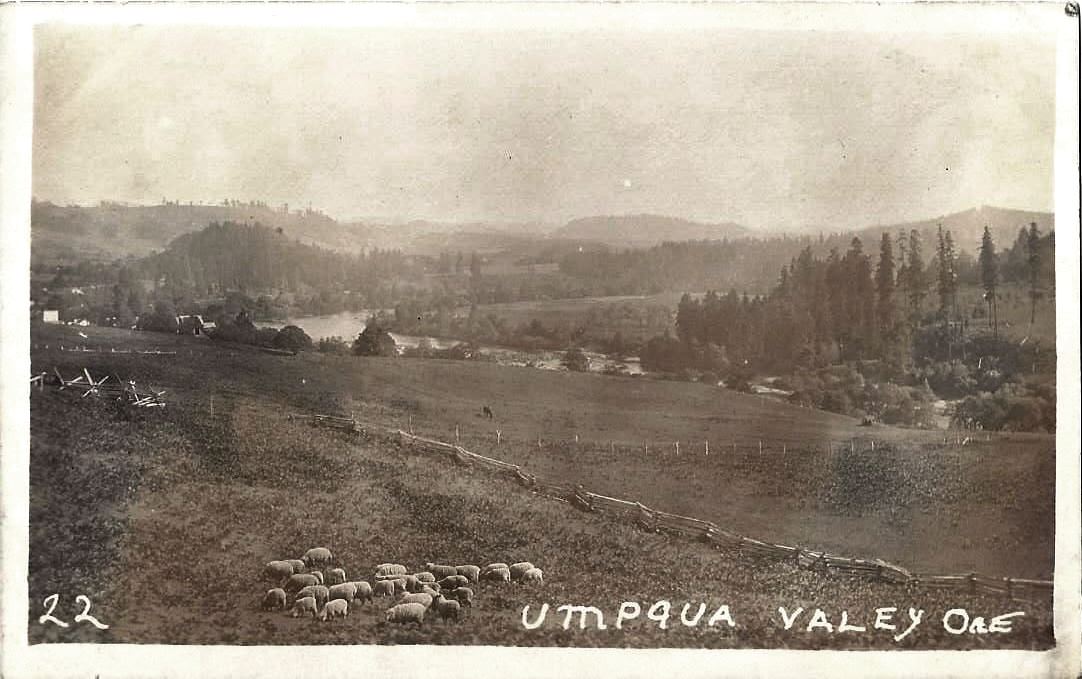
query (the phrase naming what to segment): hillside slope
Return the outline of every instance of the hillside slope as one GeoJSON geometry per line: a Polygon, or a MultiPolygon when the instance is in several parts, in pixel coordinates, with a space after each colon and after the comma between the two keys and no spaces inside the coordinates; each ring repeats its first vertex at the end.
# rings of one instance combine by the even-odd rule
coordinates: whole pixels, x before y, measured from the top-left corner
{"type": "MultiPolygon", "coordinates": [[[[416,383],[444,373],[444,423],[467,401],[502,393],[512,402],[491,401],[503,415],[524,413],[539,394],[514,398],[514,384],[499,383],[486,389],[488,366],[421,361],[411,363],[314,356],[282,357],[190,339],[89,329],[91,342],[119,346],[173,346],[177,358],[112,354],[74,354],[55,351],[67,328],[35,333],[34,369],[50,364],[70,373],[77,364],[169,388],[167,408],[124,414],[106,403],[51,389],[33,395],[31,405],[30,620],[36,621],[40,601],[51,591],[85,591],[108,630],[30,626],[31,641],[105,641],[131,643],[316,644],[397,643],[611,646],[855,648],[1046,648],[1052,643],[1050,603],[1032,602],[1009,636],[948,635],[936,622],[952,607],[994,616],[1017,604],[979,594],[921,591],[800,570],[793,563],[748,561],[749,557],[716,552],[694,542],[657,535],[538,496],[502,479],[423,454],[382,435],[352,436],[285,420],[289,411],[356,411],[366,419],[393,422],[408,414],[431,424],[442,410],[416,383]],[[316,544],[331,547],[351,578],[370,578],[376,563],[393,561],[419,570],[425,562],[468,563],[529,559],[545,569],[544,587],[479,583],[473,612],[459,623],[401,627],[383,623],[384,600],[358,608],[345,620],[324,625],[259,610],[259,600],[268,586],[259,573],[270,559],[295,557],[316,544]],[[826,607],[835,624],[841,609],[869,626],[877,605],[924,608],[929,622],[899,644],[886,634],[817,634],[783,631],[777,606],[826,607]],[[590,604],[604,611],[609,631],[563,629],[554,610],[538,631],[522,627],[522,608],[542,605],[590,604]],[[622,601],[639,601],[645,610],[661,598],[672,602],[674,617],[665,631],[643,617],[616,631],[611,625],[622,601]],[[679,609],[683,604],[730,607],[737,627],[679,624],[679,609]]],[[[560,397],[606,379],[579,376],[560,397]]],[[[642,494],[646,487],[632,478],[621,481],[627,494],[642,494]]],[[[668,474],[690,480],[687,467],[673,466],[668,474]]],[[[658,412],[649,426],[662,427],[666,412],[658,412]]],[[[764,509],[778,500],[769,494],[758,501],[764,509]]],[[[1019,498],[1017,511],[1025,512],[1030,498],[1019,498]]],[[[515,421],[503,420],[506,431],[518,431],[515,421]]],[[[639,463],[628,458],[621,467],[631,470],[639,463]]],[[[629,412],[627,426],[644,413],[629,412]]],[[[645,392],[629,400],[645,404],[645,392]]]]}

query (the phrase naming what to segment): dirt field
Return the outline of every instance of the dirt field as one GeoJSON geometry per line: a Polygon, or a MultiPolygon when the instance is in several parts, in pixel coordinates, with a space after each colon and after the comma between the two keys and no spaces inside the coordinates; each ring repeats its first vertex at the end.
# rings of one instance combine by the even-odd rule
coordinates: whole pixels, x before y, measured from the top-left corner
{"type": "Polygon", "coordinates": [[[1037,648],[1051,644],[1051,602],[1021,603],[980,595],[926,592],[803,571],[784,563],[751,563],[692,542],[653,535],[527,492],[504,480],[400,447],[393,438],[350,436],[286,421],[287,412],[354,412],[360,420],[405,426],[452,441],[456,425],[464,446],[527,466],[537,474],[719,522],[754,537],[857,556],[878,556],[921,572],[963,572],[1048,578],[1052,567],[1053,438],[1015,435],[963,447],[942,445],[942,433],[859,427],[853,420],[698,385],[519,369],[472,363],[302,355],[290,358],[198,339],[87,328],[85,340],[66,327],[34,330],[33,370],[109,372],[167,390],[167,408],[131,413],[54,387],[32,395],[30,640],[245,644],[402,643],[732,647],[1037,648]],[[425,561],[472,563],[528,559],[545,569],[545,586],[479,584],[473,614],[460,624],[426,624],[422,630],[385,624],[379,606],[356,609],[346,620],[323,625],[258,610],[265,561],[295,557],[316,545],[329,546],[352,578],[370,578],[374,564],[394,560],[419,570],[425,561]],[[883,633],[841,634],[781,630],[777,607],[824,608],[836,626],[841,609],[870,627],[876,605],[926,608],[926,622],[899,644],[883,633]],[[540,630],[522,627],[522,606],[594,605],[605,611],[610,630],[563,630],[552,611],[540,630]],[[987,616],[1025,609],[1010,635],[948,635],[938,622],[951,607],[987,616]],[[74,594],[85,593],[110,629],[40,627],[41,600],[53,592],[64,593],[56,614],[77,614],[74,594]],[[665,631],[643,617],[618,630],[610,628],[622,601],[639,601],[644,609],[661,598],[674,602],[673,624],[665,631]],[[679,606],[730,604],[736,628],[680,625],[679,606]],[[60,353],[58,343],[176,350],[177,356],[60,353]],[[658,452],[676,440],[711,441],[711,458],[692,456],[695,445],[658,452]],[[493,407],[495,420],[480,418],[481,405],[493,407]]]}

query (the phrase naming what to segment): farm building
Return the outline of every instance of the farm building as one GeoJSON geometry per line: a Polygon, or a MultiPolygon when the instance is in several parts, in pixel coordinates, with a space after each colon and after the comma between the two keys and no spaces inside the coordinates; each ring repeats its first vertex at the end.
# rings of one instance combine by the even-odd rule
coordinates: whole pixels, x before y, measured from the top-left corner
{"type": "Polygon", "coordinates": [[[202,335],[206,325],[200,315],[177,315],[177,330],[178,334],[202,335]]]}

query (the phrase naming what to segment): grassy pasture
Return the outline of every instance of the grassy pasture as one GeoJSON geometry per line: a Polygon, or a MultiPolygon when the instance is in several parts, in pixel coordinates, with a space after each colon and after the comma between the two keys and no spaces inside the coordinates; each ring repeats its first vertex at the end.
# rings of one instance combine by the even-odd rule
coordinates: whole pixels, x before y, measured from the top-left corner
{"type": "Polygon", "coordinates": [[[941,433],[858,427],[853,420],[697,385],[518,369],[484,364],[303,355],[286,357],[189,338],[88,328],[86,341],[69,328],[49,326],[32,333],[34,370],[109,372],[169,391],[165,410],[130,412],[53,387],[31,397],[30,640],[240,644],[391,643],[734,647],[896,647],[890,636],[783,632],[776,607],[826,608],[836,625],[841,608],[869,622],[875,606],[924,607],[929,620],[900,647],[1046,647],[1051,643],[1050,602],[1018,604],[981,595],[908,591],[903,587],[813,574],[782,563],[753,563],[689,542],[650,534],[527,492],[501,479],[400,447],[392,437],[357,438],[284,420],[287,411],[356,412],[359,419],[405,426],[412,414],[415,431],[452,441],[456,425],[464,446],[527,466],[542,476],[716,521],[751,536],[856,556],[879,556],[919,571],[1046,577],[1051,573],[1052,438],[1014,435],[971,446],[943,448],[941,433]],[[292,557],[317,544],[331,547],[352,577],[366,577],[380,561],[398,561],[417,568],[426,561],[465,563],[530,559],[546,570],[543,589],[480,584],[474,614],[462,624],[403,628],[383,624],[379,606],[359,608],[347,620],[323,625],[258,610],[263,562],[292,557]],[[621,601],[658,601],[731,606],[738,628],[685,627],[677,622],[666,631],[643,619],[620,631],[563,630],[553,620],[538,630],[525,630],[519,621],[523,604],[593,604],[612,621],[621,601]],[[957,606],[988,616],[1025,608],[1013,634],[985,638],[948,635],[937,622],[946,610],[957,606]],[[82,625],[66,630],[36,624],[42,598],[62,592],[58,614],[75,614],[74,594],[85,593],[95,602],[92,613],[113,626],[105,632],[82,625]],[[178,356],[60,353],[58,343],[177,350],[178,356]],[[710,460],[654,448],[677,438],[712,441],[710,460]],[[855,440],[856,452],[823,452],[823,443],[855,440]],[[483,403],[496,410],[494,422],[478,417],[483,403]],[[498,426],[504,439],[497,450],[493,433],[498,426]],[[650,455],[637,449],[650,440],[650,455]],[[723,452],[735,440],[738,453],[723,452]]]}

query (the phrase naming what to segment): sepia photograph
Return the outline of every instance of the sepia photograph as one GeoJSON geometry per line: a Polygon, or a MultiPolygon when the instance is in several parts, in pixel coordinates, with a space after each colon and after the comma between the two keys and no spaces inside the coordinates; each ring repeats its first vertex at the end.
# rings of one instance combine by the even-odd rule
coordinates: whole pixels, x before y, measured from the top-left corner
{"type": "MultiPolygon", "coordinates": [[[[6,91],[4,201],[4,637],[23,657],[136,650],[252,653],[269,646],[285,664],[206,666],[206,673],[269,677],[336,647],[393,654],[369,673],[460,675],[491,646],[512,677],[732,672],[728,659],[794,662],[762,673],[817,676],[836,659],[851,676],[1078,676],[1078,4],[836,6],[450,5],[336,8],[83,8],[73,15],[4,7],[6,91]],[[668,664],[630,649],[704,650],[668,664]],[[562,669],[533,649],[580,649],[562,669]],[[939,669],[914,650],[948,652],[939,669]],[[405,646],[433,660],[411,666],[405,646]]],[[[98,666],[81,676],[167,673],[156,665],[98,666]]],[[[62,671],[7,664],[13,678],[62,671]]],[[[359,674],[363,667],[337,659],[328,671],[359,674]]]]}

